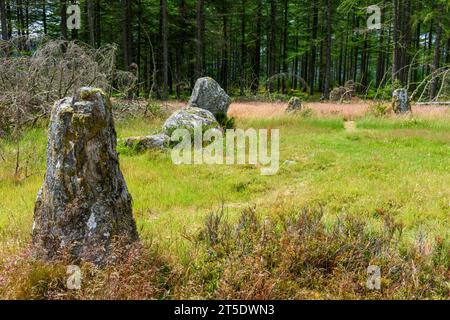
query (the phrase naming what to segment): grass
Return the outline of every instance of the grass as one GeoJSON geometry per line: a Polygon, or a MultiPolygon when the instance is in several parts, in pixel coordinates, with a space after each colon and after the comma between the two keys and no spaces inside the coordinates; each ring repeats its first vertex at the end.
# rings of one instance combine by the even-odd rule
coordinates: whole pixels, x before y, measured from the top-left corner
{"type": "MultiPolygon", "coordinates": [[[[440,268],[447,272],[450,235],[450,118],[435,119],[403,118],[384,119],[365,117],[356,119],[356,130],[348,133],[340,116],[322,118],[295,116],[278,116],[271,119],[236,119],[237,128],[280,128],[280,172],[275,176],[261,176],[258,166],[174,166],[168,153],[161,152],[131,153],[119,148],[121,167],[133,198],[133,207],[141,238],[156,256],[161,256],[151,274],[157,285],[149,291],[157,298],[278,298],[409,298],[420,297],[445,298],[445,281],[440,268]],[[274,267],[261,266],[262,275],[273,274],[259,290],[254,291],[228,283],[233,277],[244,283],[247,276],[252,284],[251,270],[243,268],[244,278],[238,278],[237,264],[246,265],[258,257],[257,244],[253,238],[247,257],[235,249],[226,252],[225,257],[207,263],[207,253],[219,245],[197,235],[206,228],[205,219],[223,205],[229,226],[241,223],[243,211],[253,208],[260,225],[265,218],[271,219],[275,234],[280,233],[270,246],[275,252],[284,252],[279,241],[288,237],[281,230],[287,226],[279,217],[291,217],[307,208],[321,208],[321,231],[307,239],[320,242],[340,219],[361,219],[364,223],[364,236],[383,233],[387,217],[401,229],[401,235],[395,245],[385,243],[389,250],[395,250],[396,258],[391,262],[381,259],[392,268],[396,261],[410,271],[410,262],[423,263],[424,270],[431,268],[430,260],[444,256],[437,265],[436,272],[424,271],[416,275],[441,279],[439,284],[430,283],[433,289],[426,295],[426,284],[395,287],[396,279],[379,297],[361,289],[361,280],[368,263],[378,255],[372,251],[357,252],[369,258],[355,258],[359,274],[350,274],[350,264],[334,259],[332,270],[325,271],[313,263],[311,269],[292,272],[282,263],[294,263],[295,258],[287,257],[274,267]],[[429,258],[426,262],[411,257],[415,251],[429,258]],[[168,283],[161,280],[169,274],[178,281],[168,283]],[[286,279],[279,279],[274,275],[282,271],[286,279]],[[235,274],[224,274],[227,267],[235,274]],[[433,248],[429,254],[422,248],[433,248]],[[344,288],[337,288],[339,280],[344,288]]],[[[20,171],[15,175],[16,144],[11,141],[1,141],[0,151],[4,158],[0,163],[0,285],[11,256],[21,256],[29,244],[34,201],[41,184],[45,170],[46,129],[37,129],[27,131],[20,144],[20,171]]],[[[48,273],[61,277],[58,267],[25,267],[27,258],[23,258],[23,268],[4,278],[17,280],[21,287],[7,292],[0,291],[0,297],[56,298],[43,290],[33,293],[36,282],[26,280],[37,272],[46,284],[48,273]]],[[[116,124],[119,138],[154,133],[161,125],[161,120],[127,119],[116,124]]],[[[91,277],[92,286],[109,287],[110,297],[122,298],[133,297],[132,290],[120,292],[110,288],[111,284],[100,275],[91,277]]],[[[338,237],[336,247],[329,242],[321,243],[330,250],[345,245],[346,238],[338,237]]],[[[93,292],[73,298],[102,298],[93,292]]],[[[137,261],[143,275],[150,266],[137,261]]],[[[368,243],[361,240],[355,247],[356,251],[368,243]]],[[[303,249],[312,251],[312,242],[303,249]]],[[[55,290],[60,293],[62,284],[57,285],[55,290]]],[[[413,281],[409,272],[407,281],[413,281]]]]}

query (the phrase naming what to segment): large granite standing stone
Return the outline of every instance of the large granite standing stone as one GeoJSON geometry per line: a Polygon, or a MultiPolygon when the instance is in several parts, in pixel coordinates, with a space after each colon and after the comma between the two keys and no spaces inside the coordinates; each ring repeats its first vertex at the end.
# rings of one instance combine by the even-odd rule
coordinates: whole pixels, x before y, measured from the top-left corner
{"type": "Polygon", "coordinates": [[[197,80],[195,85],[190,99],[188,103],[188,107],[194,107],[204,109],[210,111],[215,117],[219,114],[227,114],[231,101],[230,97],[226,93],[215,80],[209,77],[204,77],[197,80]]]}
{"type": "Polygon", "coordinates": [[[116,150],[116,135],[112,115],[111,104],[105,98],[100,89],[81,88],[75,97],[68,97],[56,102],[52,110],[47,149],[47,168],[43,185],[38,194],[35,206],[32,236],[35,256],[47,260],[53,260],[62,257],[69,258],[74,261],[87,261],[99,265],[106,263],[112,255],[114,244],[128,245],[138,240],[138,234],[132,212],[132,199],[119,166],[118,156],[116,150]]]}
{"type": "Polygon", "coordinates": [[[411,107],[409,102],[407,90],[403,88],[399,88],[401,89],[397,89],[393,92],[392,101],[392,107],[394,112],[399,113],[406,113],[411,111],[411,107]]]}

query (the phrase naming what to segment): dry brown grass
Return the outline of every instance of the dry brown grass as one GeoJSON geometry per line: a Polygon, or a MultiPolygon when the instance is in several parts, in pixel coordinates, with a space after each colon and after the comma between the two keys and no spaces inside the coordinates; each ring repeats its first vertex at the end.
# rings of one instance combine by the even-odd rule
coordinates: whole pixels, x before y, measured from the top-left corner
{"type": "Polygon", "coordinates": [[[82,281],[80,290],[67,290],[67,261],[49,263],[33,260],[30,248],[8,258],[0,267],[0,299],[6,299],[90,300],[103,299],[123,300],[158,299],[353,299],[446,299],[448,295],[449,264],[448,255],[448,240],[438,237],[433,243],[421,240],[409,247],[400,247],[403,225],[395,222],[389,213],[380,212],[384,222],[380,230],[371,229],[363,217],[342,216],[331,226],[325,222],[323,210],[302,210],[282,211],[263,220],[253,209],[245,209],[237,222],[230,222],[222,210],[207,216],[203,229],[185,236],[197,247],[189,265],[181,265],[158,250],[154,243],[144,246],[137,246],[125,251],[119,248],[115,254],[125,257],[112,265],[98,268],[88,264],[80,264],[82,281]],[[382,269],[381,290],[371,290],[366,287],[368,265],[377,265],[382,269]]]}
{"type": "MultiPolygon", "coordinates": [[[[367,113],[372,102],[366,101],[356,101],[351,103],[323,103],[317,102],[307,103],[309,102],[303,103],[304,107],[312,109],[317,117],[341,116],[347,120],[354,120],[355,118],[362,117],[367,113]]],[[[240,102],[231,104],[229,112],[229,116],[239,118],[272,118],[284,115],[285,111],[287,107],[287,103],[281,102],[240,102]]],[[[443,106],[412,106],[412,113],[421,117],[430,118],[450,117],[450,108],[443,106]]]]}

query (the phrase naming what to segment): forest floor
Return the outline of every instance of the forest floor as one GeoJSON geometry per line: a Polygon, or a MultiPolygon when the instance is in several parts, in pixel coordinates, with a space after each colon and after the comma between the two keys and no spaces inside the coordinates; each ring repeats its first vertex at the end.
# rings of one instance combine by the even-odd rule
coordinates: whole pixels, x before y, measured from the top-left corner
{"type": "MultiPolygon", "coordinates": [[[[411,116],[374,117],[367,114],[370,103],[362,102],[348,104],[304,103],[314,112],[285,116],[283,103],[233,103],[230,112],[239,128],[280,128],[280,170],[276,176],[261,176],[258,166],[246,165],[239,166],[173,165],[169,154],[162,152],[131,153],[119,145],[120,164],[133,199],[133,208],[142,241],[155,258],[133,265],[134,277],[116,270],[107,276],[90,272],[91,284],[80,292],[69,292],[63,288],[65,273],[56,267],[32,263],[27,253],[32,225],[34,202],[45,172],[46,128],[29,129],[20,143],[20,171],[15,175],[17,144],[7,141],[0,142],[0,298],[165,298],[241,298],[245,299],[288,298],[298,299],[347,298],[448,298],[450,268],[450,107],[415,107],[411,116]],[[365,288],[366,270],[369,264],[380,264],[384,273],[382,291],[370,291],[365,288]],[[128,283],[119,288],[111,274],[128,283]]],[[[126,118],[116,122],[119,138],[154,133],[161,127],[163,119],[126,118]]],[[[183,103],[171,102],[171,108],[179,108],[183,103]]]]}

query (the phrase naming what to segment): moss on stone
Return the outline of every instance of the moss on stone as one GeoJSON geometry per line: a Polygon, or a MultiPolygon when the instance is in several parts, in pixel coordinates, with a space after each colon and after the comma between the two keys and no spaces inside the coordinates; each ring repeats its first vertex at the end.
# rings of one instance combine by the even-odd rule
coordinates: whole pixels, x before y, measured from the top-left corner
{"type": "Polygon", "coordinates": [[[104,97],[106,97],[106,95],[104,91],[102,89],[98,88],[88,88],[90,89],[80,90],[80,98],[83,100],[88,100],[90,99],[92,95],[99,93],[104,97]]]}

